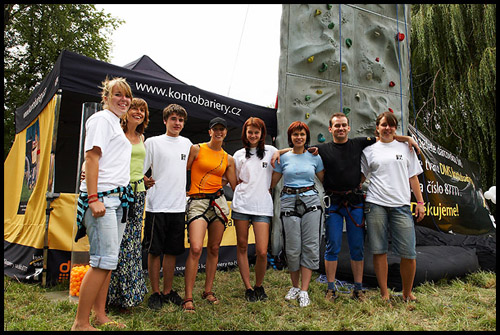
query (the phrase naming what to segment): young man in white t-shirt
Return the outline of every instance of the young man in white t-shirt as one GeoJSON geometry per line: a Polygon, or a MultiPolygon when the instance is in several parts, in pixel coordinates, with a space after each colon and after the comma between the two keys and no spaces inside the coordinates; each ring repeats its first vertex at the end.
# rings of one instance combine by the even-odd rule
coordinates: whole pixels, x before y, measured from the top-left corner
{"type": "Polygon", "coordinates": [[[145,208],[146,213],[143,246],[148,252],[148,272],[153,293],[148,300],[148,306],[152,309],[160,309],[163,303],[172,302],[177,305],[182,304],[182,298],[172,288],[176,256],[183,254],[185,250],[184,243],[186,196],[186,167],[192,142],[188,139],[180,135],[187,119],[187,111],[178,104],[171,104],[163,110],[163,120],[166,127],[166,134],[149,138],[145,141],[146,153],[144,164],[144,174],[151,168],[152,173],[150,178],[145,177],[145,182],[148,187],[145,208]],[[163,253],[163,292],[159,291],[160,267],[160,257],[163,253]]]}

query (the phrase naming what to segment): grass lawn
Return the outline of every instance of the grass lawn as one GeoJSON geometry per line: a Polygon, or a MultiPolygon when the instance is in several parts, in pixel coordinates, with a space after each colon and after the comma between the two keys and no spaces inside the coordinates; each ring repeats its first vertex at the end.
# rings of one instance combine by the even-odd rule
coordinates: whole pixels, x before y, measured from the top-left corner
{"type": "MultiPolygon", "coordinates": [[[[244,288],[237,268],[226,271],[217,271],[214,290],[221,301],[219,305],[211,305],[201,299],[205,273],[198,274],[194,292],[195,314],[183,313],[178,305],[164,305],[160,311],[152,311],[148,309],[146,302],[132,309],[131,314],[121,314],[114,310],[110,311],[110,317],[126,324],[127,330],[138,331],[170,330],[205,331],[283,331],[291,330],[320,331],[470,331],[496,331],[496,272],[478,272],[461,279],[442,280],[437,283],[426,283],[413,289],[419,302],[415,303],[394,302],[391,306],[382,302],[377,288],[368,289],[366,302],[358,302],[350,299],[348,294],[344,294],[332,304],[324,300],[326,285],[317,281],[318,273],[314,273],[309,292],[312,304],[301,309],[296,301],[288,302],[283,299],[291,284],[287,271],[269,269],[266,274],[264,285],[269,298],[266,302],[248,303],[244,298],[244,288]]],[[[64,298],[68,293],[68,284],[45,289],[39,284],[20,283],[15,279],[4,276],[4,331],[66,331],[70,329],[76,314],[77,304],[65,298],[59,300],[49,297],[59,292],[64,298]]],[[[183,276],[175,276],[174,287],[183,297],[184,280],[183,276]]],[[[102,330],[116,330],[106,325],[102,330]]],[[[391,292],[397,297],[401,292],[391,292]]],[[[251,278],[255,274],[251,266],[251,278]]]]}

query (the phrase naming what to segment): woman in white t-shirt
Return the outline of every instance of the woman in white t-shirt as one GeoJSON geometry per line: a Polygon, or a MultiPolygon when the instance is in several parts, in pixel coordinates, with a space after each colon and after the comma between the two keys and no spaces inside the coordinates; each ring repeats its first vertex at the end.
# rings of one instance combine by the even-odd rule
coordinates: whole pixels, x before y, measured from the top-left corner
{"type": "Polygon", "coordinates": [[[260,118],[250,117],[244,124],[242,131],[242,140],[244,147],[234,154],[236,173],[238,184],[235,189],[231,205],[232,209],[232,218],[235,224],[237,239],[237,260],[240,273],[246,289],[245,294],[246,300],[252,302],[259,300],[266,300],[267,296],[262,285],[267,267],[267,253],[269,234],[269,227],[273,214],[273,202],[270,190],[271,179],[273,170],[270,161],[277,149],[269,145],[265,145],[266,129],[265,123],[260,118]],[[250,224],[252,223],[255,237],[256,258],[255,271],[255,285],[252,290],[250,282],[250,275],[248,257],[248,236],[250,224]]]}
{"type": "Polygon", "coordinates": [[[380,138],[378,142],[364,149],[361,159],[362,181],[370,174],[370,182],[367,193],[365,207],[366,223],[369,243],[373,257],[374,268],[382,299],[388,302],[390,297],[387,284],[388,272],[387,254],[388,250],[388,231],[391,230],[391,237],[392,251],[401,257],[400,270],[402,281],[402,291],[404,301],[416,301],[415,296],[411,293],[416,269],[416,245],[414,225],[411,209],[411,188],[417,201],[415,212],[417,222],[422,220],[425,214],[424,204],[419,182],[418,175],[423,172],[415,152],[411,152],[407,144],[396,141],[394,137],[397,127],[397,118],[390,112],[384,112],[376,118],[376,136],[380,138]]]}
{"type": "Polygon", "coordinates": [[[107,77],[103,84],[102,99],[105,109],[90,116],[85,125],[86,132],[84,148],[85,152],[85,180],[81,182],[80,190],[77,223],[79,228],[75,241],[82,237],[80,233],[85,231],[89,239],[90,268],[87,272],[81,284],[79,299],[75,320],[71,330],[97,330],[90,323],[90,312],[94,310],[94,325],[112,325],[119,328],[125,328],[123,324],[113,321],[108,317],[105,310],[107,294],[112,270],[116,269],[118,262],[120,244],[125,227],[125,219],[122,213],[122,206],[126,208],[132,191],[130,184],[130,167],[132,146],[120,126],[120,118],[129,110],[132,99],[132,90],[124,78],[114,78],[110,81],[107,77]],[[84,219],[82,224],[82,215],[84,219]]]}

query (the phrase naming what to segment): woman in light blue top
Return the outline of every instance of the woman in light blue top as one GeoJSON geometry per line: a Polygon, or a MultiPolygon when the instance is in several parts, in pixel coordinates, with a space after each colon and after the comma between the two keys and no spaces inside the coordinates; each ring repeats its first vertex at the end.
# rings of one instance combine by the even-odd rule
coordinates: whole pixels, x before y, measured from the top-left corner
{"type": "Polygon", "coordinates": [[[321,201],[317,191],[314,187],[315,181],[315,175],[322,183],[324,176],[324,168],[320,155],[314,156],[305,149],[310,141],[310,132],[308,127],[305,123],[297,121],[291,124],[288,129],[288,143],[293,149],[281,156],[280,163],[276,165],[273,173],[271,185],[272,189],[278,183],[283,175],[284,183],[280,198],[281,210],[281,218],[283,226],[285,253],[292,283],[292,287],[285,297],[286,301],[298,299],[300,307],[306,307],[311,303],[307,292],[312,275],[312,271],[319,268],[319,254],[322,213],[321,201]]]}

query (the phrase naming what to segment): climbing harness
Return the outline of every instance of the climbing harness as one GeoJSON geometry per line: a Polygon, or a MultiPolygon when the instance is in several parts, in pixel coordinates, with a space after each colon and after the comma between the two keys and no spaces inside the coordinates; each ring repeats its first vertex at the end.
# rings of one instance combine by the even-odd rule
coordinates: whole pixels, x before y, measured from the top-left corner
{"type": "Polygon", "coordinates": [[[209,204],[203,213],[194,217],[189,220],[188,224],[197,219],[202,218],[209,223],[210,223],[208,219],[205,215],[208,211],[208,210],[213,209],[216,216],[218,218],[224,223],[225,228],[227,227],[228,219],[220,207],[215,200],[219,198],[224,195],[223,189],[221,189],[216,192],[208,194],[202,193],[190,195],[190,199],[188,201],[188,207],[192,200],[210,199],[209,204]],[[215,207],[219,209],[221,216],[218,215],[215,207]]]}
{"type": "Polygon", "coordinates": [[[330,214],[335,213],[341,215],[340,210],[342,207],[345,208],[351,220],[356,226],[361,228],[365,226],[365,215],[363,214],[362,220],[361,224],[358,224],[351,215],[350,208],[357,209],[363,209],[364,195],[361,189],[352,189],[354,190],[342,191],[330,191],[332,190],[325,191],[325,195],[323,199],[325,204],[325,214],[330,214]],[[335,210],[329,209],[332,204],[332,198],[334,203],[339,205],[335,210]]]}

